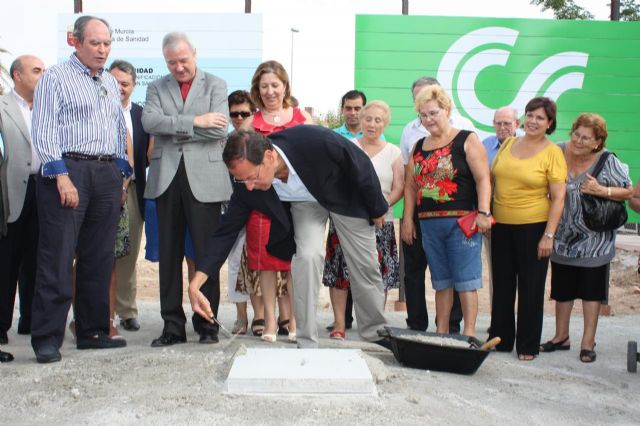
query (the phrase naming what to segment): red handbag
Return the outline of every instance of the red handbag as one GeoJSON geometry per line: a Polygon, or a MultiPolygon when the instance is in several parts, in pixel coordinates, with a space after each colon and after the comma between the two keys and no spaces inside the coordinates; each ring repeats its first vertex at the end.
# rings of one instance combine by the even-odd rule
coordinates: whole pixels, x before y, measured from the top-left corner
{"type": "MultiPolygon", "coordinates": [[[[476,218],[478,214],[477,210],[458,218],[457,221],[458,225],[466,237],[469,238],[477,233],[477,227],[473,227],[476,218]]],[[[495,218],[492,215],[490,218],[492,226],[496,224],[495,218]]]]}

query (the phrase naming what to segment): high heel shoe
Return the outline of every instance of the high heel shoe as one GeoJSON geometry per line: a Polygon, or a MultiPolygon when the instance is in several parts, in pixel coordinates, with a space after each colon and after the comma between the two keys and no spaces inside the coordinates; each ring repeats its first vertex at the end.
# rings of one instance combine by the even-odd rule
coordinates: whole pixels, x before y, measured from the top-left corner
{"type": "Polygon", "coordinates": [[[271,343],[275,343],[277,340],[277,336],[274,332],[274,334],[263,333],[261,337],[261,340],[271,343]]]}
{"type": "Polygon", "coordinates": [[[296,343],[297,341],[297,336],[295,331],[293,332],[289,332],[288,335],[288,341],[292,343],[296,343]]]}

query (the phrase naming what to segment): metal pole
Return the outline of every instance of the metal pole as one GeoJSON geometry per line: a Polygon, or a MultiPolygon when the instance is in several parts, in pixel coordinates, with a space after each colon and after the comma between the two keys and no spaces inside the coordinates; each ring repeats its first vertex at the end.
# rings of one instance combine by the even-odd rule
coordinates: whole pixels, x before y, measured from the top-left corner
{"type": "Polygon", "coordinates": [[[251,14],[251,10],[252,2],[251,0],[245,0],[245,12],[243,13],[250,14],[251,14]]]}
{"type": "Polygon", "coordinates": [[[408,8],[409,10],[409,0],[402,0],[402,15],[408,15],[409,13],[408,8]]]}
{"type": "Polygon", "coordinates": [[[620,19],[620,0],[611,0],[611,21],[619,21],[620,19]]]}
{"type": "Polygon", "coordinates": [[[82,13],[83,11],[83,9],[82,0],[74,0],[74,13],[77,14],[82,13]]]}
{"type": "Polygon", "coordinates": [[[290,28],[291,34],[291,44],[290,65],[290,74],[291,72],[290,81],[290,90],[293,94],[293,88],[294,66],[294,34],[299,32],[299,29],[295,28],[291,27],[293,28],[290,28]]]}

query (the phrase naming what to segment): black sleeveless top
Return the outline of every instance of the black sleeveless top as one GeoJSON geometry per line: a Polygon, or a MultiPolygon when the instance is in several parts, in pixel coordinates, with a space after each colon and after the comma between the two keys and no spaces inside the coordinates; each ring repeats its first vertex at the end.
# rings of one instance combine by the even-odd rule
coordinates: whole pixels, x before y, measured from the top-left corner
{"type": "Polygon", "coordinates": [[[465,142],[471,131],[461,130],[447,146],[429,151],[423,150],[424,138],[417,142],[412,155],[414,162],[413,178],[418,187],[417,202],[416,209],[420,219],[435,217],[460,217],[477,208],[477,202],[476,183],[466,160],[466,154],[464,150],[465,142]]]}

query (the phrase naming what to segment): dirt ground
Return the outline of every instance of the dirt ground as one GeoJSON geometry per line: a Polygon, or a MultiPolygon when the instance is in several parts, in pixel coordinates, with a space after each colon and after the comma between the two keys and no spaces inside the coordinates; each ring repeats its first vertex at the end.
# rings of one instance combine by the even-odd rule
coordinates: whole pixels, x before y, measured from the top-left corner
{"type": "MultiPolygon", "coordinates": [[[[597,361],[592,364],[581,363],[578,358],[582,319],[578,309],[571,324],[572,350],[539,355],[533,362],[518,361],[514,353],[491,353],[474,375],[469,376],[408,368],[400,364],[388,350],[360,340],[355,330],[349,332],[345,342],[331,341],[324,329],[320,329],[320,348],[360,348],[367,359],[376,384],[377,394],[368,396],[322,395],[232,395],[224,392],[224,383],[236,353],[247,347],[274,347],[247,334],[232,341],[223,337],[217,345],[199,345],[194,331],[188,326],[188,343],[165,348],[150,348],[149,343],[162,332],[157,287],[157,264],[140,261],[139,303],[141,330],[134,333],[122,331],[129,345],[122,350],[78,351],[69,335],[65,337],[61,362],[47,365],[37,364],[27,336],[20,336],[10,329],[8,350],[16,356],[15,362],[0,365],[1,424],[13,425],[30,424],[146,425],[219,424],[257,425],[310,424],[422,425],[427,424],[502,424],[509,423],[543,425],[568,424],[637,424],[640,417],[640,375],[627,372],[627,340],[640,340],[640,295],[633,289],[640,284],[636,269],[637,254],[620,250],[613,265],[610,299],[616,315],[600,318],[597,339],[597,361]]],[[[485,287],[480,293],[480,311],[477,327],[479,339],[484,339],[489,321],[488,291],[485,287]]],[[[389,297],[387,318],[390,325],[403,328],[406,313],[392,310],[398,292],[392,292],[389,297]]],[[[320,327],[332,321],[327,294],[323,289],[323,298],[316,318],[320,327]]],[[[224,325],[230,329],[235,318],[235,306],[223,300],[219,315],[224,325]]],[[[547,302],[544,322],[543,339],[553,336],[553,305],[547,302]]],[[[433,291],[429,290],[429,313],[433,312],[433,291]]],[[[294,348],[292,344],[278,341],[275,347],[294,348]]],[[[223,272],[221,281],[226,288],[226,276],[223,272]]],[[[185,303],[185,313],[190,314],[190,307],[185,303]]]]}

